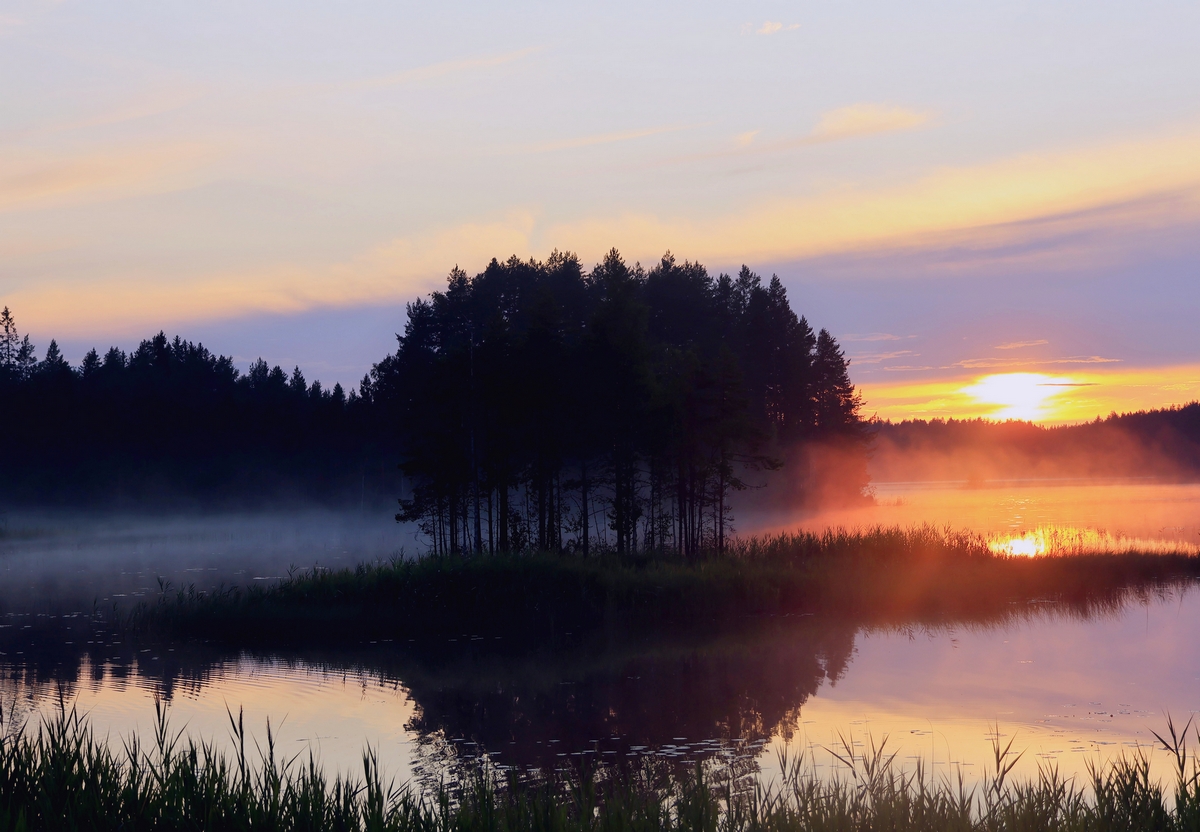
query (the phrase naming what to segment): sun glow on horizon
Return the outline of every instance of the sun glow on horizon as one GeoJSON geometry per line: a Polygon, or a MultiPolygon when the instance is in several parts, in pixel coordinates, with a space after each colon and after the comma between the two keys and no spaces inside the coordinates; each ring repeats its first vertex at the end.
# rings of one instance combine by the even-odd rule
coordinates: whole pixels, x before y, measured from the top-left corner
{"type": "Polygon", "coordinates": [[[864,415],[894,421],[937,418],[974,419],[1029,418],[1041,424],[1072,424],[1105,417],[1111,414],[1178,406],[1200,399],[1200,363],[1154,367],[1115,366],[1073,370],[1068,378],[1042,373],[1031,367],[1028,372],[904,380],[880,383],[869,379],[858,384],[866,400],[864,415]]]}
{"type": "Polygon", "coordinates": [[[988,375],[963,388],[962,392],[986,407],[994,408],[988,417],[1002,420],[1011,419],[1038,421],[1047,417],[1056,397],[1081,383],[1071,378],[1024,372],[988,375]]]}

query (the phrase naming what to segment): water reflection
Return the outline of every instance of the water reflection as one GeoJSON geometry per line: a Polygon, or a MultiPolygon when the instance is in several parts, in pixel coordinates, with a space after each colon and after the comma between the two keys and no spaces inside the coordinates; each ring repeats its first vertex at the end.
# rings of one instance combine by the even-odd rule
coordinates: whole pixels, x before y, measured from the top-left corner
{"type": "MultiPolygon", "coordinates": [[[[967,599],[974,617],[922,621],[791,618],[750,622],[735,633],[649,638],[617,633],[558,638],[541,646],[480,639],[453,642],[349,643],[323,650],[239,654],[205,643],[141,644],[110,623],[113,599],[157,592],[156,577],[210,584],[280,575],[290,563],[347,563],[388,555],[400,545],[394,525],[360,525],[361,517],[310,515],[302,517],[194,518],[146,526],[132,520],[84,524],[0,541],[0,698],[31,715],[51,709],[60,695],[87,711],[100,732],[114,738],[151,730],[155,696],[170,701],[175,727],[218,740],[228,735],[226,707],[241,708],[262,741],[268,718],[283,749],[319,755],[329,768],[358,771],[363,744],[374,745],[397,780],[450,777],[484,757],[499,766],[546,768],[597,760],[613,765],[651,755],[677,761],[704,759],[770,777],[775,751],[785,742],[832,746],[838,731],[893,736],[905,759],[921,757],[938,773],[982,774],[994,724],[1029,752],[1020,764],[1027,775],[1041,762],[1054,763],[1065,774],[1082,772],[1087,757],[1152,743],[1168,712],[1183,718],[1200,707],[1200,595],[1178,587],[1081,594],[1071,603],[1008,604],[1005,599],[967,599]]],[[[1124,483],[1089,486],[1041,483],[975,488],[917,485],[880,487],[876,506],[756,524],[747,511],[741,529],[930,524],[974,529],[1026,555],[1128,544],[1194,546],[1200,538],[1200,486],[1124,483]]]]}
{"type": "Polygon", "coordinates": [[[988,538],[989,549],[998,554],[1022,557],[1053,556],[1067,556],[1096,553],[1110,553],[1179,554],[1200,555],[1200,544],[1174,539],[1131,537],[1092,528],[1080,528],[1062,525],[1040,525],[1030,530],[1025,530],[1015,534],[993,534],[988,538]]]}
{"type": "Polygon", "coordinates": [[[1200,626],[1200,601],[1184,588],[1161,588],[1148,594],[1129,593],[1101,604],[1024,604],[985,619],[902,626],[809,617],[768,619],[714,639],[563,638],[539,647],[492,641],[356,644],[343,649],[263,654],[226,652],[207,644],[144,645],[80,617],[36,620],[0,631],[4,667],[3,696],[30,715],[51,709],[60,696],[87,710],[101,731],[115,737],[150,728],[154,696],[170,701],[177,725],[197,735],[221,738],[227,734],[226,707],[246,707],[247,720],[262,732],[268,717],[286,748],[317,753],[331,768],[355,770],[365,742],[376,746],[396,777],[436,782],[471,768],[482,759],[527,771],[599,763],[617,766],[650,755],[682,762],[707,759],[742,772],[769,767],[781,742],[832,745],[837,731],[892,735],[909,756],[924,756],[932,765],[979,773],[992,723],[1019,732],[1031,764],[1052,759],[1066,770],[1082,770],[1084,755],[1131,742],[1148,743],[1167,709],[1181,715],[1200,707],[1196,675],[1200,657],[1189,636],[1200,626]]]}
{"type": "Polygon", "coordinates": [[[738,513],[740,530],[751,533],[804,529],[819,531],[831,527],[909,526],[926,524],[973,531],[997,539],[1026,536],[1038,529],[1064,531],[1064,542],[1084,534],[1076,543],[1103,548],[1118,540],[1155,547],[1183,545],[1193,551],[1200,545],[1200,484],[1127,479],[1106,481],[1084,480],[1031,480],[1023,481],[874,483],[874,502],[849,508],[827,508],[799,512],[787,507],[772,510],[749,505],[738,513]]]}

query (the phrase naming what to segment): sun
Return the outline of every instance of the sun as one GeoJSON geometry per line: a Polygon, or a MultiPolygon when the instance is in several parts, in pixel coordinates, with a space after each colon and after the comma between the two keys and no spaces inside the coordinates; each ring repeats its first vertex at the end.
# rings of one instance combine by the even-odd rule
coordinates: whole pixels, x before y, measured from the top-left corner
{"type": "Polygon", "coordinates": [[[1035,373],[1010,373],[990,375],[980,378],[960,391],[982,404],[994,408],[986,415],[995,419],[1014,419],[1037,421],[1048,417],[1055,398],[1063,394],[1066,389],[1075,385],[1072,379],[1035,373]]]}

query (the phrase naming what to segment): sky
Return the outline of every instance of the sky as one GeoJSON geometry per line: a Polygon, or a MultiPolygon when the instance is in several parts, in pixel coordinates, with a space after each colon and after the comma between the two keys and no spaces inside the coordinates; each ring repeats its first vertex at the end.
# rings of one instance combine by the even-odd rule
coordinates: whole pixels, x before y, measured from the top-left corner
{"type": "Polygon", "coordinates": [[[749,268],[781,277],[796,310],[840,339],[869,414],[887,418],[979,416],[1061,422],[1200,399],[1200,74],[1200,5],[1193,2],[979,3],[970,2],[524,3],[97,2],[0,0],[0,298],[42,350],[54,337],[74,362],[91,346],[128,348],[161,329],[234,356],[242,367],[259,356],[330,383],[352,384],[394,347],[407,302],[441,286],[452,266],[478,272],[492,256],[544,257],[557,247],[592,263],[615,245],[630,262],[654,263],[666,250],[718,272],[749,268]]]}

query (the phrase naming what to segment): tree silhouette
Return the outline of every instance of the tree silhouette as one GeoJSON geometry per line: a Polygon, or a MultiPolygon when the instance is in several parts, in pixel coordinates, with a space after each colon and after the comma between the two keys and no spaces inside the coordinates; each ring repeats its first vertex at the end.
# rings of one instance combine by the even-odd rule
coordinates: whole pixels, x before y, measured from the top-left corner
{"type": "Polygon", "coordinates": [[[729,492],[747,487],[747,471],[776,467],[789,445],[838,437],[866,445],[858,414],[860,400],[848,378],[846,357],[827,331],[816,337],[806,320],[793,313],[779,278],[765,282],[744,266],[738,277],[712,276],[700,264],[677,261],[669,252],[649,270],[630,265],[613,249],[587,273],[571,253],[554,252],[546,261],[494,260],[474,278],[455,267],[444,290],[412,303],[397,352],[374,367],[365,397],[394,415],[406,478],[413,484],[396,517],[421,524],[437,552],[530,547],[588,553],[598,544],[625,553],[670,550],[691,557],[707,547],[724,548],[730,525],[729,492]]]}
{"type": "Polygon", "coordinates": [[[708,548],[723,549],[731,532],[730,493],[748,487],[752,471],[777,468],[791,449],[808,442],[847,441],[861,452],[866,439],[858,415],[860,403],[836,339],[796,315],[777,276],[765,281],[747,268],[714,277],[701,265],[666,254],[650,268],[628,264],[615,248],[590,270],[572,253],[554,251],[546,260],[494,259],[476,276],[454,267],[444,289],[410,302],[396,351],[375,364],[355,391],[308,380],[298,366],[290,374],[260,358],[241,374],[230,358],[161,331],[132,350],[91,350],[74,369],[53,340],[40,362],[7,307],[0,316],[0,455],[7,466],[0,493],[9,499],[79,503],[200,498],[243,505],[283,496],[362,503],[367,492],[402,492],[397,519],[417,524],[437,552],[485,552],[530,548],[589,554],[602,547],[623,554],[670,551],[691,557],[708,548]]]}

